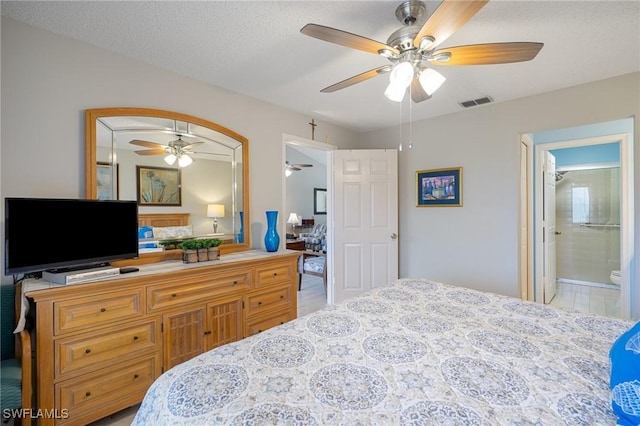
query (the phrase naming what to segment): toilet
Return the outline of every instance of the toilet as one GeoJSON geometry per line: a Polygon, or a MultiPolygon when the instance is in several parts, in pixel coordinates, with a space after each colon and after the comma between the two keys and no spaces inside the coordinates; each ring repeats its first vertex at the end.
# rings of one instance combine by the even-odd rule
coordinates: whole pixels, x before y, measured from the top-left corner
{"type": "Polygon", "coordinates": [[[611,270],[610,278],[611,282],[617,285],[619,285],[621,284],[621,280],[620,271],[618,270],[613,270],[612,272],[611,270]]]}

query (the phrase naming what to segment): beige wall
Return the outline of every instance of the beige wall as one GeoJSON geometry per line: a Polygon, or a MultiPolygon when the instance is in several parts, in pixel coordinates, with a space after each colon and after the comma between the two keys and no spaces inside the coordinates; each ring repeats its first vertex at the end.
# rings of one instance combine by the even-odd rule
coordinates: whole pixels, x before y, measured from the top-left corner
{"type": "MultiPolygon", "coordinates": [[[[1,194],[3,198],[9,196],[41,197],[84,197],[84,109],[123,106],[157,108],[185,113],[218,123],[249,138],[251,217],[252,242],[255,247],[263,246],[262,237],[266,228],[265,210],[279,210],[282,205],[281,174],[282,133],[305,136],[309,134],[309,117],[194,80],[2,17],[1,30],[2,127],[1,132],[1,194]]],[[[316,136],[320,141],[329,137],[333,144],[340,147],[353,147],[358,137],[355,133],[323,122],[317,118],[316,136]]],[[[51,218],[43,217],[43,223],[51,224],[51,218]]]]}

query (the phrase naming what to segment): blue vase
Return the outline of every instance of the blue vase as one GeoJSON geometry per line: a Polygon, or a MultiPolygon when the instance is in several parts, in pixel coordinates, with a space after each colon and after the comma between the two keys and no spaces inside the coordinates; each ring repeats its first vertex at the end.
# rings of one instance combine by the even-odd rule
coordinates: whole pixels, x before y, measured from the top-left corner
{"type": "Polygon", "coordinates": [[[243,243],[244,241],[243,229],[244,221],[244,216],[243,211],[240,211],[239,214],[240,222],[240,226],[237,238],[237,243],[243,243]]]}
{"type": "Polygon", "coordinates": [[[266,250],[269,252],[274,252],[278,250],[280,242],[280,238],[277,232],[277,227],[276,227],[278,211],[266,211],[267,223],[267,229],[264,240],[266,250]]]}

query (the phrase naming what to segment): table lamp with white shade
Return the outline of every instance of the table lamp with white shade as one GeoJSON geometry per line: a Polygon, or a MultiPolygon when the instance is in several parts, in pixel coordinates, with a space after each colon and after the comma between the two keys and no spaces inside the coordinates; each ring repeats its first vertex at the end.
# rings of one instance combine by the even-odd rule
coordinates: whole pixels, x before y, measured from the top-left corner
{"type": "Polygon", "coordinates": [[[209,204],[207,207],[207,217],[213,218],[213,227],[214,233],[217,233],[217,226],[218,228],[217,218],[224,217],[225,214],[224,205],[220,204],[209,204]]]}
{"type": "Polygon", "coordinates": [[[297,215],[296,213],[290,213],[290,215],[287,221],[287,223],[293,224],[292,225],[292,227],[294,236],[295,238],[295,226],[299,224],[301,220],[300,219],[297,215]]]}

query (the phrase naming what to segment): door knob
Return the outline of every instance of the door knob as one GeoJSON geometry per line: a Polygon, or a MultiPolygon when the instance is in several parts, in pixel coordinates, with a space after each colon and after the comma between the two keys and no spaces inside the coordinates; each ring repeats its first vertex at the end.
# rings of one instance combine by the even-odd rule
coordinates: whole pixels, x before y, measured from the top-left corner
{"type": "Polygon", "coordinates": [[[391,239],[395,240],[396,238],[397,240],[397,235],[396,233],[392,233],[391,235],[391,239]]]}
{"type": "Polygon", "coordinates": [[[555,235],[561,235],[561,232],[557,231],[555,231],[555,235]]]}

